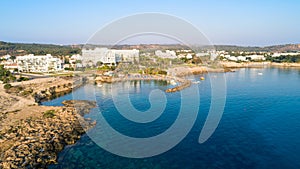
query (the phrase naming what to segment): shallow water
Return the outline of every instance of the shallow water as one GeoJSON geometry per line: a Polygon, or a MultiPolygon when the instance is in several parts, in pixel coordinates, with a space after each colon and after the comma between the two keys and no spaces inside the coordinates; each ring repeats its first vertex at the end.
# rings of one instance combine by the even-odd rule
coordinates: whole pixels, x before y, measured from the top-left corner
{"type": "MultiPolygon", "coordinates": [[[[225,109],[221,120],[214,134],[203,144],[198,144],[198,138],[208,113],[211,99],[211,90],[209,77],[215,74],[206,75],[206,80],[192,86],[199,88],[200,100],[199,112],[196,121],[188,135],[177,145],[169,151],[153,157],[137,159],[117,156],[100,147],[85,134],[75,145],[69,146],[59,154],[58,164],[49,166],[52,168],[198,168],[281,168],[300,168],[300,133],[300,71],[295,69],[241,69],[233,73],[226,73],[227,96],[225,109]]],[[[124,118],[118,111],[112,98],[112,89],[117,89],[120,95],[129,93],[132,105],[138,110],[145,111],[151,107],[148,98],[150,92],[156,89],[164,90],[170,87],[166,83],[151,81],[137,81],[115,84],[106,84],[101,87],[86,85],[70,94],[44,103],[46,105],[61,105],[61,101],[68,99],[82,99],[97,100],[98,108],[92,110],[88,117],[99,121],[99,111],[110,125],[119,132],[130,137],[145,138],[157,135],[167,130],[174,122],[178,116],[181,100],[181,93],[166,94],[167,103],[165,111],[155,120],[149,123],[135,123],[124,118]]],[[[88,132],[92,133],[102,129],[97,127],[88,132]]],[[[184,89],[192,94],[195,92],[191,89],[184,89]]],[[[110,142],[118,142],[113,136],[110,142]]]]}

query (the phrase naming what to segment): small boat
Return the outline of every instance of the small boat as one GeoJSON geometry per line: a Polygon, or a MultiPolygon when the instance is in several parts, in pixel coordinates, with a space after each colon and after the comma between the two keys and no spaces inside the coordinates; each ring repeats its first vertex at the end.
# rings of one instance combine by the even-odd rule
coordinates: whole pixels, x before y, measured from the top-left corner
{"type": "Polygon", "coordinates": [[[260,72],[257,74],[260,75],[260,76],[264,74],[260,72]]]}
{"type": "Polygon", "coordinates": [[[201,82],[199,81],[195,81],[191,83],[195,84],[199,84],[201,82]]]}
{"type": "Polygon", "coordinates": [[[170,80],[170,84],[172,85],[176,85],[177,84],[175,80],[170,80]]]}
{"type": "Polygon", "coordinates": [[[97,84],[98,87],[102,87],[102,84],[97,84]]]}
{"type": "Polygon", "coordinates": [[[202,76],[201,75],[200,80],[204,80],[206,79],[202,76]]]}

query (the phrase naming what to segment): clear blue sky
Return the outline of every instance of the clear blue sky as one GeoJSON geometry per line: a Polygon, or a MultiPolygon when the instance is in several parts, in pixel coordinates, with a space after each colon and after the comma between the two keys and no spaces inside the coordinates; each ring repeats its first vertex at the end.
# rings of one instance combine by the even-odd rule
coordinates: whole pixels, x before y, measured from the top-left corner
{"type": "Polygon", "coordinates": [[[215,44],[233,44],[240,45],[261,46],[277,44],[296,43],[300,43],[300,0],[293,0],[218,0],[220,1],[212,0],[205,1],[197,0],[190,0],[175,1],[163,0],[139,1],[118,1],[110,0],[108,1],[69,0],[0,0],[0,15],[1,19],[0,32],[0,41],[19,42],[42,43],[66,44],[85,43],[90,36],[106,24],[121,17],[144,12],[160,12],[180,17],[190,22],[202,31],[215,44]]]}

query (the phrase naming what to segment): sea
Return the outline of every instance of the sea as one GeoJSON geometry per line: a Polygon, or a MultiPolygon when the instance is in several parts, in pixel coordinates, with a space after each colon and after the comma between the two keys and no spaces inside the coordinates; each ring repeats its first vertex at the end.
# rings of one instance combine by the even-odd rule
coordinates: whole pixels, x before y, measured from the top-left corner
{"type": "Polygon", "coordinates": [[[171,93],[164,93],[172,85],[164,81],[131,81],[98,85],[87,84],[67,95],[42,103],[43,105],[60,106],[62,101],[74,99],[87,100],[93,100],[97,102],[97,107],[93,109],[85,117],[97,122],[96,126],[85,134],[73,145],[68,145],[58,156],[58,163],[50,165],[49,168],[89,168],[118,169],[207,169],[300,169],[300,69],[284,68],[241,68],[235,72],[219,73],[214,73],[185,77],[193,81],[192,86],[179,92],[171,93]],[[212,105],[219,106],[222,110],[213,122],[212,133],[204,142],[199,142],[199,137],[211,113],[212,105]],[[212,84],[213,79],[221,76],[225,79],[217,82],[227,90],[222,96],[224,104],[214,104],[213,93],[219,92],[212,84]],[[206,80],[199,80],[203,75],[206,80]]]}

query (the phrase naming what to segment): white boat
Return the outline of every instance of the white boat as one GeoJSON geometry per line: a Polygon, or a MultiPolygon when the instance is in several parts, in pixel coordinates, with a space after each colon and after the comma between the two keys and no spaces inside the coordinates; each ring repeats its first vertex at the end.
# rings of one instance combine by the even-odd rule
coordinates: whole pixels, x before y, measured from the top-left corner
{"type": "Polygon", "coordinates": [[[97,84],[98,87],[102,87],[102,84],[97,84]]]}
{"type": "Polygon", "coordinates": [[[201,82],[199,81],[196,81],[191,83],[195,84],[199,84],[201,82]]]}
{"type": "Polygon", "coordinates": [[[173,85],[177,85],[176,81],[174,80],[170,80],[170,84],[173,85]]]}
{"type": "Polygon", "coordinates": [[[260,72],[257,74],[260,75],[260,76],[264,74],[260,72]]]}

